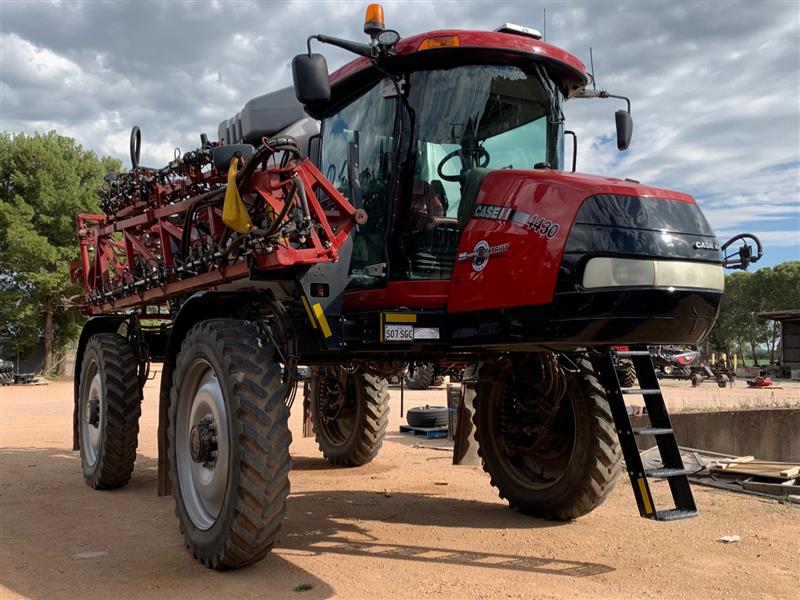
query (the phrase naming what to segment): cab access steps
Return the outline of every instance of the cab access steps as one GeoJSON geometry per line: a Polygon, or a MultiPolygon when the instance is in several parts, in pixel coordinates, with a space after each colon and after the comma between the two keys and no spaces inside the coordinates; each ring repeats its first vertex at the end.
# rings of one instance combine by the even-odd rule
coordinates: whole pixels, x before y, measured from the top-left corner
{"type": "Polygon", "coordinates": [[[632,347],[628,350],[620,351],[610,350],[602,354],[598,359],[599,374],[606,393],[619,438],[628,473],[641,517],[662,521],[676,520],[697,516],[697,510],[684,466],[649,351],[644,346],[632,347]],[[643,435],[654,436],[662,461],[662,467],[651,469],[644,469],[636,438],[643,435]],[[651,425],[647,427],[632,427],[624,400],[626,395],[639,395],[643,397],[651,425]],[[673,508],[657,510],[650,488],[649,478],[667,479],[674,504],[673,508]],[[634,366],[639,388],[624,388],[620,384],[615,367],[615,357],[631,360],[634,366]]]}

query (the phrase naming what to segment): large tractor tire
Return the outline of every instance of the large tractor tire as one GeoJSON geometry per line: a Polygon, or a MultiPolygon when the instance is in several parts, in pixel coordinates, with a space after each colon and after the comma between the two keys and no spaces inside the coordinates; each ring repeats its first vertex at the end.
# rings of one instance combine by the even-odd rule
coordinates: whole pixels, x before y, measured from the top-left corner
{"type": "Polygon", "coordinates": [[[527,359],[506,365],[495,381],[482,381],[478,386],[474,421],[484,470],[490,475],[492,484],[514,509],[529,515],[552,520],[570,520],[587,514],[602,503],[612,488],[621,467],[621,451],[607,400],[588,359],[580,357],[574,359],[579,371],[573,373],[565,371],[560,386],[547,385],[547,372],[553,373],[555,361],[549,360],[550,368],[545,368],[545,360],[527,359]]]}
{"type": "Polygon", "coordinates": [[[633,362],[628,359],[620,359],[616,367],[618,379],[621,386],[624,387],[629,388],[634,386],[637,380],[635,368],[633,362]]]}
{"type": "Polygon", "coordinates": [[[389,402],[386,380],[359,370],[350,371],[340,366],[328,366],[314,369],[310,383],[306,388],[316,441],[326,460],[334,464],[344,466],[359,466],[370,462],[377,454],[382,444],[388,422],[389,402]]]}
{"type": "Polygon", "coordinates": [[[420,363],[407,370],[405,377],[405,386],[412,390],[423,390],[427,389],[436,383],[435,365],[432,363],[420,363]]]}
{"type": "Polygon", "coordinates": [[[447,426],[449,422],[449,410],[447,407],[427,406],[412,408],[406,411],[406,420],[409,426],[421,428],[430,428],[447,426]]]}
{"type": "Polygon", "coordinates": [[[110,489],[122,487],[131,479],[136,456],[142,397],[138,374],[138,361],[131,345],[125,338],[115,333],[104,333],[90,336],[83,354],[79,385],[79,442],[82,470],[87,484],[95,489],[110,489]]]}
{"type": "Polygon", "coordinates": [[[169,469],[176,511],[187,549],[206,566],[217,569],[238,568],[258,561],[270,551],[276,540],[285,515],[289,484],[291,434],[288,427],[288,410],[284,402],[286,390],[273,346],[261,336],[254,325],[235,319],[213,319],[198,323],[186,335],[176,361],[170,395],[168,442],[169,469]]]}

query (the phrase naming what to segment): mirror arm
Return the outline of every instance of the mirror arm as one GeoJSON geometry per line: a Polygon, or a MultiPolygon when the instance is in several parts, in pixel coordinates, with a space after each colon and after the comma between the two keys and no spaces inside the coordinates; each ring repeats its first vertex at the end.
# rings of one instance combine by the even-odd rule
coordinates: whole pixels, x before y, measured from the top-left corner
{"type": "Polygon", "coordinates": [[[586,99],[595,98],[612,98],[624,100],[627,104],[627,112],[631,114],[631,102],[629,98],[624,96],[611,94],[605,90],[588,90],[584,89],[573,97],[578,98],[586,99]]]}
{"type": "Polygon", "coordinates": [[[619,99],[624,100],[627,104],[627,111],[630,115],[631,111],[631,102],[629,98],[624,96],[611,94],[606,92],[604,97],[619,99]]]}
{"type": "Polygon", "coordinates": [[[311,49],[310,45],[312,38],[322,43],[336,46],[362,56],[373,58],[378,48],[368,45],[350,41],[322,34],[317,34],[309,37],[307,41],[308,54],[311,55],[311,49]]]}

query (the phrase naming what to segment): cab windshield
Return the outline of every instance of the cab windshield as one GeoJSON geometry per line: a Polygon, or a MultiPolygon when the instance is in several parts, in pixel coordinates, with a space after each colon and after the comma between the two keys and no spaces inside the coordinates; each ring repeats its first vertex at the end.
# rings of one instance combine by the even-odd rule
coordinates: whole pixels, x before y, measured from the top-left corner
{"type": "Polygon", "coordinates": [[[408,76],[408,98],[413,115],[411,151],[416,154],[415,179],[432,186],[446,195],[447,206],[443,216],[455,218],[465,213],[464,200],[468,203],[475,199],[467,197],[471,171],[478,170],[472,177],[491,169],[531,169],[538,165],[547,164],[553,168],[560,168],[561,95],[542,67],[535,66],[529,71],[510,65],[464,65],[445,70],[415,71],[408,76]]]}

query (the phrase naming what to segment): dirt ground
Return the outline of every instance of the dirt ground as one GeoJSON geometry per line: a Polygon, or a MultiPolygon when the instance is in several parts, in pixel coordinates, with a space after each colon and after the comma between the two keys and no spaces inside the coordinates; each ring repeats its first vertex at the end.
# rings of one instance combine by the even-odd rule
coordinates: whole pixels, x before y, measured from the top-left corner
{"type": "MultiPolygon", "coordinates": [[[[300,401],[292,414],[294,468],[287,517],[279,544],[265,560],[244,570],[221,573],[203,568],[184,550],[171,499],[156,497],[156,437],[157,379],[146,386],[136,467],[132,481],[122,490],[96,493],[83,484],[78,455],[71,451],[72,382],[60,382],[44,386],[0,388],[0,598],[192,598],[492,598],[797,598],[800,585],[800,510],[797,506],[695,486],[700,518],[670,523],[657,523],[639,518],[627,480],[620,482],[602,507],[573,523],[553,523],[518,515],[500,500],[479,467],[453,467],[447,441],[430,441],[399,434],[399,389],[392,389],[392,423],[381,453],[373,463],[358,469],[331,468],[321,458],[312,439],[302,439],[300,401]],[[728,545],[714,541],[722,535],[739,535],[742,541],[728,545]]],[[[739,406],[800,404],[800,386],[755,394],[742,386],[726,391],[709,385],[693,391],[686,383],[669,383],[666,394],[670,407],[694,410],[739,406]]],[[[443,389],[424,392],[406,392],[406,406],[445,403],[443,389]]],[[[653,484],[657,494],[666,490],[666,483],[653,484]]]]}

